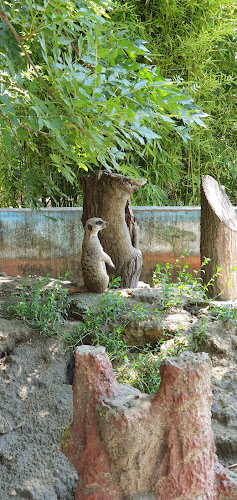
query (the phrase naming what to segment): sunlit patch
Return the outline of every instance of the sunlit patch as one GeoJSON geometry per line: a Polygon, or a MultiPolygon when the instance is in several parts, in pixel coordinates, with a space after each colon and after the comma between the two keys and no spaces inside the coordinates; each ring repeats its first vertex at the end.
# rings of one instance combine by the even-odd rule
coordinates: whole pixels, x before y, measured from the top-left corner
{"type": "Polygon", "coordinates": [[[43,412],[43,410],[39,412],[39,417],[42,418],[43,418],[49,415],[49,411],[44,410],[43,412]]]}
{"type": "Polygon", "coordinates": [[[25,400],[27,398],[29,391],[29,387],[25,385],[21,387],[20,388],[18,392],[19,397],[23,400],[25,400]]]}

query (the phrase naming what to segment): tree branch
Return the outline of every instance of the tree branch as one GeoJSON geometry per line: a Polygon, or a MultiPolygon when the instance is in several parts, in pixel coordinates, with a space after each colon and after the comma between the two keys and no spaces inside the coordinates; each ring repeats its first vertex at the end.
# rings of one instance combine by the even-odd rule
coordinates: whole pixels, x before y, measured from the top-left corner
{"type": "MultiPolygon", "coordinates": [[[[32,133],[36,134],[36,131],[30,127],[29,127],[25,125],[20,122],[19,123],[19,127],[20,127],[28,131],[28,132],[32,132],[32,133]]],[[[1,112],[0,111],[0,116],[4,117],[3,118],[11,123],[12,123],[12,120],[6,115],[1,112]]],[[[44,135],[48,135],[48,133],[46,132],[44,132],[40,130],[40,131],[37,132],[40,133],[44,135]]]]}
{"type": "MultiPolygon", "coordinates": [[[[95,70],[94,66],[90,65],[90,64],[85,62],[81,60],[78,49],[77,48],[74,43],[75,42],[71,42],[71,45],[74,51],[78,57],[79,58],[79,62],[80,62],[89,69],[93,72],[95,71],[95,70]]],[[[69,36],[67,30],[64,28],[63,30],[66,36],[69,36]]]]}
{"type": "Polygon", "coordinates": [[[0,16],[6,24],[12,33],[18,44],[25,55],[28,61],[33,68],[37,76],[48,93],[55,99],[54,93],[51,90],[45,82],[43,78],[42,78],[35,65],[25,48],[21,41],[21,39],[16,31],[8,19],[5,13],[6,12],[0,12],[0,16]]]}

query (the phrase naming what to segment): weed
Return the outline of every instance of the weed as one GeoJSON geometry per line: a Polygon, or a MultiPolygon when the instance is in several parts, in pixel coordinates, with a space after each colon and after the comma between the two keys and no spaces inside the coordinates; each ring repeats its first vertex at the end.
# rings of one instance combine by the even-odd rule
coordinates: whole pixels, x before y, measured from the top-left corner
{"type": "Polygon", "coordinates": [[[115,288],[120,288],[121,281],[121,277],[119,276],[117,277],[112,277],[112,278],[108,286],[108,290],[115,288]]]}
{"type": "Polygon", "coordinates": [[[71,299],[67,296],[67,291],[63,286],[63,281],[67,275],[63,279],[59,277],[57,280],[51,280],[48,274],[46,277],[38,279],[34,284],[30,285],[24,284],[20,292],[11,297],[16,300],[14,305],[10,306],[9,311],[19,318],[30,324],[39,328],[41,333],[46,334],[57,333],[58,326],[62,324],[64,320],[67,316],[71,299]]]}
{"type": "Polygon", "coordinates": [[[159,370],[162,359],[152,351],[148,345],[143,347],[143,351],[138,354],[133,354],[130,358],[125,357],[123,364],[117,368],[116,372],[116,376],[117,380],[121,383],[128,383],[134,387],[144,392],[151,393],[157,392],[161,380],[159,370]]]}
{"type": "Polygon", "coordinates": [[[209,300],[207,296],[208,290],[211,286],[214,286],[216,277],[220,275],[221,268],[217,267],[216,272],[211,278],[207,284],[203,284],[202,274],[205,273],[205,267],[211,259],[205,258],[198,270],[194,270],[190,274],[189,269],[190,264],[186,262],[185,264],[181,265],[181,261],[190,253],[188,249],[182,256],[177,259],[174,264],[166,263],[166,265],[158,264],[153,274],[153,286],[161,288],[161,300],[163,309],[173,306],[176,306],[181,303],[181,297],[186,296],[190,297],[193,301],[198,302],[203,301],[208,302],[209,300]]]}
{"type": "Polygon", "coordinates": [[[213,305],[210,309],[209,311],[211,315],[215,315],[218,320],[225,321],[231,320],[233,324],[233,326],[237,326],[237,308],[233,306],[227,305],[213,305]]]}
{"type": "Polygon", "coordinates": [[[168,340],[166,335],[160,340],[159,340],[154,348],[149,345],[143,346],[138,354],[135,352],[131,352],[130,355],[125,357],[123,364],[117,367],[116,374],[117,380],[122,383],[127,383],[140,390],[149,394],[157,392],[161,381],[159,369],[161,364],[166,358],[178,356],[183,351],[197,350],[198,347],[203,339],[202,335],[198,335],[198,331],[189,337],[184,335],[179,328],[176,335],[168,340]]]}
{"type": "Polygon", "coordinates": [[[194,330],[191,335],[189,339],[189,350],[196,352],[197,352],[205,341],[206,339],[207,326],[208,326],[209,319],[208,317],[204,317],[200,319],[200,320],[197,327],[194,330]]]}
{"type": "Polygon", "coordinates": [[[103,345],[112,360],[120,361],[126,355],[129,349],[125,342],[123,332],[128,321],[129,313],[125,300],[119,294],[115,294],[109,290],[98,299],[96,304],[93,305],[86,310],[83,317],[83,321],[78,327],[73,335],[67,334],[67,339],[73,345],[83,344],[85,339],[93,345],[103,345]]]}

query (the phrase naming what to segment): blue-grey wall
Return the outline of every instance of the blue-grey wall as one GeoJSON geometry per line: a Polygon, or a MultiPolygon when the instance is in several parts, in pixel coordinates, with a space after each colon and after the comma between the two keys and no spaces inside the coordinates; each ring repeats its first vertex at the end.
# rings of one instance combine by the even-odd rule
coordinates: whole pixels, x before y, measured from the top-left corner
{"type": "MultiPolygon", "coordinates": [[[[82,208],[50,208],[39,211],[33,211],[29,209],[0,209],[0,241],[1,245],[0,270],[10,275],[45,275],[49,272],[52,277],[62,276],[70,269],[72,279],[80,278],[81,274],[80,269],[81,246],[83,237],[83,230],[81,222],[82,208]]],[[[143,267],[141,279],[145,281],[150,281],[153,270],[158,262],[172,262],[189,248],[190,251],[188,260],[193,268],[199,268],[200,262],[199,252],[200,232],[200,207],[132,207],[140,229],[140,248],[143,254],[143,267]]]]}

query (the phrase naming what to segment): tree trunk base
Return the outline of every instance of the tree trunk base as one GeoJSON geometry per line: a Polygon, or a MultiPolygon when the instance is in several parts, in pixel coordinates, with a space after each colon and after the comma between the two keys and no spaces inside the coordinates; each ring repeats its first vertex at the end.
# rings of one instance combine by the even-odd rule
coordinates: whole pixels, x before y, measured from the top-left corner
{"type": "Polygon", "coordinates": [[[221,275],[214,280],[213,285],[208,288],[208,297],[223,300],[233,300],[237,298],[237,271],[233,271],[237,266],[237,219],[235,211],[224,190],[211,176],[206,175],[202,177],[201,192],[201,240],[200,244],[201,262],[203,262],[205,257],[211,259],[204,269],[203,279],[205,286],[209,283],[219,267],[221,275]]]}
{"type": "Polygon", "coordinates": [[[131,194],[145,184],[147,180],[139,179],[134,180],[128,177],[116,174],[112,174],[102,171],[98,171],[92,175],[82,177],[81,182],[83,190],[83,212],[82,219],[83,227],[87,219],[94,217],[100,217],[109,223],[108,227],[100,233],[100,239],[104,250],[111,258],[116,267],[115,276],[121,276],[121,287],[126,288],[134,288],[137,286],[141,271],[142,265],[142,254],[138,247],[139,245],[138,228],[132,210],[130,203],[131,194]]]}

